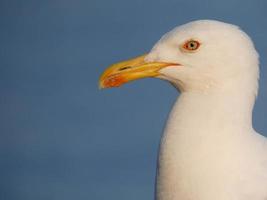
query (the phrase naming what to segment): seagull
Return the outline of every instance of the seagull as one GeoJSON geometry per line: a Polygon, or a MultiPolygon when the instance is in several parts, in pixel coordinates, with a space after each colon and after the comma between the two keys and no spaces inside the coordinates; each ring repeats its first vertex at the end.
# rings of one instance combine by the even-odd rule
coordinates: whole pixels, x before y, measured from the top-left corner
{"type": "Polygon", "coordinates": [[[149,53],[135,58],[117,63],[112,65],[104,71],[99,80],[99,88],[118,87],[125,83],[142,78],[151,77],[159,78],[170,82],[180,93],[170,113],[161,139],[158,156],[155,193],[155,200],[267,200],[267,139],[255,131],[252,124],[252,113],[258,89],[259,67],[258,54],[250,37],[235,25],[213,20],[197,20],[177,27],[166,34],[156,43],[149,53]]]}

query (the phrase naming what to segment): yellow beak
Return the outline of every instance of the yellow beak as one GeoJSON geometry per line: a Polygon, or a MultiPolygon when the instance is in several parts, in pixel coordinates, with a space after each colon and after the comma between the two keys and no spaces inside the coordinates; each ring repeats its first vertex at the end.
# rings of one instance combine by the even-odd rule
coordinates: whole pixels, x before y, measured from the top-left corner
{"type": "Polygon", "coordinates": [[[146,62],[144,59],[146,55],[147,54],[140,56],[132,59],[120,62],[112,65],[107,68],[100,77],[99,82],[99,88],[103,88],[118,87],[125,83],[135,80],[148,77],[155,77],[159,75],[159,70],[165,67],[176,65],[174,66],[180,65],[176,63],[156,62],[146,62]]]}

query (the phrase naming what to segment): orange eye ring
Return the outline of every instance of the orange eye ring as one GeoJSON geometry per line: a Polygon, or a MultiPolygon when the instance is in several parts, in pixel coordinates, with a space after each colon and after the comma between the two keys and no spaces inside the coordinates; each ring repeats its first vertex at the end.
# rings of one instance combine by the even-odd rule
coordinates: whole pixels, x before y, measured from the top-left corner
{"type": "Polygon", "coordinates": [[[194,40],[189,40],[185,42],[183,46],[183,50],[184,49],[188,51],[192,51],[190,52],[197,50],[199,48],[200,44],[198,41],[194,40]]]}

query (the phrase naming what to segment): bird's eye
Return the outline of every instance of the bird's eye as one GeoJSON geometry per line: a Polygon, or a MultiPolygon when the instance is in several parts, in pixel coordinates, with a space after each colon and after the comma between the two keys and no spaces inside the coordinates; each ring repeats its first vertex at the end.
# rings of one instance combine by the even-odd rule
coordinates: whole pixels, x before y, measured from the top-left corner
{"type": "Polygon", "coordinates": [[[188,40],[190,41],[186,41],[183,46],[183,50],[184,49],[188,51],[191,51],[192,52],[198,49],[200,45],[200,43],[198,41],[194,40],[188,40]]]}

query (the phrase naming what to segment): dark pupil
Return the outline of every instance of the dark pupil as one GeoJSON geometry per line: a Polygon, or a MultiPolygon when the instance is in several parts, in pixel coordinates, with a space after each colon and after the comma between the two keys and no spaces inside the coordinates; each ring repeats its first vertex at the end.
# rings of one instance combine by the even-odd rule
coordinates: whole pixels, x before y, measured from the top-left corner
{"type": "Polygon", "coordinates": [[[192,43],[191,41],[190,46],[192,49],[195,47],[195,43],[193,42],[192,43]]]}

